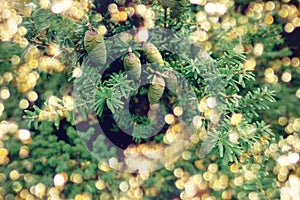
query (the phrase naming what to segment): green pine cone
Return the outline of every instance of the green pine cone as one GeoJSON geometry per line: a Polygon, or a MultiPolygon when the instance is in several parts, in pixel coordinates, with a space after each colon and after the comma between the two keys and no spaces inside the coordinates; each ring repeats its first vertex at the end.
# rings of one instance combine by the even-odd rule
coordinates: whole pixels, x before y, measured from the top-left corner
{"type": "Polygon", "coordinates": [[[84,43],[85,48],[88,53],[89,56],[95,63],[103,65],[106,63],[107,55],[105,43],[102,35],[98,34],[96,31],[92,30],[89,30],[85,32],[84,43]]]}
{"type": "Polygon", "coordinates": [[[189,1],[187,0],[178,0],[177,2],[176,0],[175,6],[171,7],[171,12],[170,17],[172,18],[176,18],[180,16],[185,10],[188,5],[189,5],[189,1]]]}
{"type": "Polygon", "coordinates": [[[164,65],[164,61],[161,54],[157,48],[151,43],[146,43],[145,45],[144,43],[145,54],[147,58],[150,63],[157,64],[158,66],[162,66],[164,65]]]}
{"type": "Polygon", "coordinates": [[[167,76],[169,77],[166,80],[166,86],[170,91],[174,93],[176,92],[177,84],[178,84],[176,75],[174,73],[172,70],[168,70],[167,76]]]}
{"type": "Polygon", "coordinates": [[[126,56],[124,60],[124,67],[126,71],[128,71],[129,78],[131,78],[135,80],[138,80],[140,78],[141,74],[141,63],[139,58],[133,53],[129,52],[126,56]]]}
{"type": "Polygon", "coordinates": [[[159,103],[159,101],[162,96],[164,92],[165,87],[165,83],[164,79],[160,76],[154,75],[153,79],[148,91],[148,98],[149,102],[151,105],[159,103]]]}
{"type": "Polygon", "coordinates": [[[174,0],[159,0],[160,4],[164,7],[162,8],[173,8],[175,6],[175,2],[177,1],[174,0]]]}
{"type": "Polygon", "coordinates": [[[132,41],[133,37],[130,33],[125,32],[121,32],[118,37],[119,37],[120,40],[126,44],[128,44],[132,41]]]}

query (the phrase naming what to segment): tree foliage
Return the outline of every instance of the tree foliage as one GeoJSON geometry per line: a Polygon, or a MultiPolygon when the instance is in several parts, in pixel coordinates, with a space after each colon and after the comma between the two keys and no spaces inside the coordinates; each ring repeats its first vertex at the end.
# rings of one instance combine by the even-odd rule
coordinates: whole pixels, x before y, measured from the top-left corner
{"type": "Polygon", "coordinates": [[[21,2],[3,0],[0,4],[0,71],[1,75],[0,104],[1,121],[0,126],[0,198],[7,199],[47,198],[52,199],[251,199],[292,199],[300,195],[299,163],[300,125],[297,102],[299,81],[294,74],[299,73],[299,57],[292,57],[293,47],[288,46],[282,36],[283,32],[292,32],[299,24],[299,12],[294,3],[243,1],[134,1],[96,1],[66,0],[50,2],[46,0],[21,2]],[[292,197],[287,191],[296,191],[292,197]]]}

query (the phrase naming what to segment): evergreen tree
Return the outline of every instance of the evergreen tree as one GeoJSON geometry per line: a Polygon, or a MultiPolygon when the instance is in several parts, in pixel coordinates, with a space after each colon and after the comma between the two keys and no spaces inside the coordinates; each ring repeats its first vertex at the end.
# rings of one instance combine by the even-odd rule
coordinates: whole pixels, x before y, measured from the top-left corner
{"type": "Polygon", "coordinates": [[[297,42],[284,40],[297,33],[300,23],[298,2],[290,1],[235,1],[169,0],[165,1],[111,0],[104,1],[68,0],[52,1],[48,0],[18,1],[1,0],[0,5],[0,85],[0,199],[195,199],[298,199],[300,195],[300,169],[299,165],[300,143],[300,123],[298,102],[300,97],[299,80],[300,62],[297,42]]]}

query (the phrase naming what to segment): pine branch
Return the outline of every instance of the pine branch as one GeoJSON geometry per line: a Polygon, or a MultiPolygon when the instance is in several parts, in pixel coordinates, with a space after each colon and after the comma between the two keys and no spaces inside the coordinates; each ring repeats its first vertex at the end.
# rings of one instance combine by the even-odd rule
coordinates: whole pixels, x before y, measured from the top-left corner
{"type": "Polygon", "coordinates": [[[275,102],[275,98],[274,97],[275,93],[274,91],[270,91],[269,89],[265,87],[266,88],[258,88],[252,92],[253,91],[250,91],[246,94],[244,98],[233,99],[227,98],[226,100],[228,104],[228,108],[227,111],[231,113],[239,112],[241,111],[251,118],[253,114],[255,117],[259,117],[258,116],[257,110],[268,109],[270,108],[267,105],[268,102],[275,102]]]}

